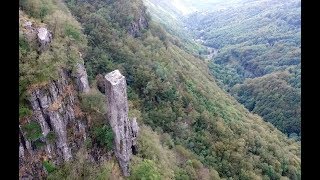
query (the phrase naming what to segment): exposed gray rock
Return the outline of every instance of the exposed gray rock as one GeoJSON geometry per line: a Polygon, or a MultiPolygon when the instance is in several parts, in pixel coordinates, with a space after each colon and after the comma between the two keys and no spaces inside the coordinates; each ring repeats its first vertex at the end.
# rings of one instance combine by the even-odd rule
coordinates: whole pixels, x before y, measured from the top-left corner
{"type": "Polygon", "coordinates": [[[28,29],[32,27],[32,22],[31,21],[27,21],[24,23],[24,27],[28,29]]]}
{"type": "Polygon", "coordinates": [[[53,112],[49,112],[49,117],[52,123],[53,128],[56,133],[57,137],[56,144],[57,142],[57,147],[62,153],[63,157],[65,161],[69,161],[71,158],[72,157],[71,152],[67,144],[67,134],[66,125],[64,121],[64,120],[59,113],[53,112]]]}
{"type": "Polygon", "coordinates": [[[42,27],[37,29],[38,33],[37,35],[39,43],[40,43],[40,51],[42,51],[46,49],[49,45],[49,42],[50,44],[52,38],[52,34],[49,32],[47,28],[42,27]]]}
{"type": "Polygon", "coordinates": [[[133,118],[131,122],[132,126],[132,130],[134,138],[135,137],[137,137],[139,130],[138,124],[136,120],[136,118],[133,118]]]}
{"type": "Polygon", "coordinates": [[[105,76],[106,82],[106,93],[108,105],[108,119],[113,131],[114,135],[115,149],[115,153],[124,176],[129,176],[130,174],[129,168],[129,164],[132,154],[132,133],[131,124],[128,118],[128,109],[127,94],[126,90],[127,86],[125,77],[118,71],[120,70],[116,70],[109,73],[105,76]]]}
{"type": "Polygon", "coordinates": [[[19,145],[19,156],[20,158],[24,158],[24,149],[21,143],[19,145]]]}
{"type": "Polygon", "coordinates": [[[130,26],[129,27],[129,34],[135,37],[139,36],[140,35],[142,30],[147,28],[148,26],[148,22],[146,17],[145,17],[141,14],[138,20],[136,21],[131,22],[130,26]]]}
{"type": "Polygon", "coordinates": [[[21,157],[25,157],[24,156],[27,151],[29,154],[32,154],[32,149],[31,144],[25,137],[25,135],[21,129],[21,127],[19,124],[19,141],[21,146],[23,147],[23,151],[21,150],[20,149],[21,154],[22,152],[21,157]]]}
{"type": "Polygon", "coordinates": [[[131,121],[132,135],[132,150],[133,154],[136,154],[137,152],[137,139],[139,131],[139,127],[135,117],[134,118],[133,117],[131,121]]]}
{"type": "MultiPolygon", "coordinates": [[[[59,92],[58,88],[55,83],[62,83],[66,86],[67,84],[63,81],[64,77],[62,75],[62,81],[58,82],[53,82],[46,86],[40,89],[35,89],[30,95],[30,101],[33,112],[33,116],[36,121],[40,124],[42,131],[43,136],[46,137],[50,130],[55,132],[56,138],[57,150],[61,152],[57,154],[62,154],[61,158],[57,158],[66,161],[70,160],[71,153],[67,145],[67,139],[66,124],[67,122],[66,117],[61,117],[61,111],[66,111],[66,114],[68,114],[68,109],[62,109],[60,104],[62,103],[61,100],[62,96],[59,92]]],[[[47,144],[46,151],[49,153],[53,152],[49,144],[47,144]]],[[[63,92],[64,89],[60,89],[60,93],[63,92]]]]}
{"type": "Polygon", "coordinates": [[[83,92],[85,93],[89,92],[90,88],[89,84],[88,79],[87,73],[83,63],[79,63],[77,64],[76,75],[76,82],[78,89],[79,92],[83,92]]]}

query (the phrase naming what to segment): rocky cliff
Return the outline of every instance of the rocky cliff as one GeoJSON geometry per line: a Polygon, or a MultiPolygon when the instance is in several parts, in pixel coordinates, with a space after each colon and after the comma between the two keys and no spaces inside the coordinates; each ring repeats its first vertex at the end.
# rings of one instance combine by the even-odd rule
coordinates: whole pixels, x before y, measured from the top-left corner
{"type": "MultiPolygon", "coordinates": [[[[29,87],[27,100],[32,113],[29,117],[21,119],[19,125],[19,174],[21,179],[36,179],[45,177],[47,173],[43,165],[44,162],[49,162],[56,165],[59,165],[72,159],[74,154],[80,149],[87,137],[87,122],[85,117],[81,110],[78,95],[81,93],[87,93],[90,89],[86,71],[84,66],[83,59],[79,56],[74,73],[64,68],[59,70],[59,77],[55,80],[29,87]]],[[[31,41],[37,43],[39,54],[49,49],[53,34],[45,25],[34,25],[31,21],[26,21],[24,34],[31,41]]]]}
{"type": "Polygon", "coordinates": [[[149,24],[146,16],[142,14],[141,14],[138,19],[139,20],[133,21],[132,21],[130,25],[128,30],[129,34],[135,37],[139,36],[140,35],[142,30],[147,28],[149,24]]]}
{"type": "Polygon", "coordinates": [[[85,118],[82,114],[79,104],[78,93],[88,91],[88,87],[81,83],[75,84],[72,83],[73,80],[69,72],[61,70],[59,79],[51,82],[44,86],[30,90],[30,95],[29,99],[32,109],[32,116],[26,119],[25,123],[20,125],[19,131],[20,139],[20,150],[19,155],[22,167],[20,169],[22,177],[28,174],[35,176],[33,177],[43,176],[38,172],[41,172],[42,166],[38,164],[44,160],[51,161],[55,164],[60,164],[71,159],[72,159],[74,153],[78,151],[86,138],[87,131],[85,118]],[[81,89],[79,92],[76,88],[81,89]]]}

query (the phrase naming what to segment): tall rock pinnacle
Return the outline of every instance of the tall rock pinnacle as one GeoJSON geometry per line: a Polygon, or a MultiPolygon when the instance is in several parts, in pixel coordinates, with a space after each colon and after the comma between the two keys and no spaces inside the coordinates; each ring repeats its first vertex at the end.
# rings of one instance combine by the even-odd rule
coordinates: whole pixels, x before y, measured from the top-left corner
{"type": "MultiPolygon", "coordinates": [[[[106,93],[108,105],[108,109],[107,113],[109,122],[112,128],[114,134],[115,148],[115,154],[118,160],[120,166],[123,172],[124,176],[129,176],[130,174],[129,167],[129,163],[132,155],[133,141],[135,141],[136,133],[134,135],[133,133],[131,122],[128,118],[128,107],[127,94],[126,87],[127,89],[126,81],[125,77],[118,71],[120,70],[116,70],[109,73],[105,76],[106,81],[105,82],[106,93]]],[[[136,126],[134,132],[136,132],[136,126]]]]}

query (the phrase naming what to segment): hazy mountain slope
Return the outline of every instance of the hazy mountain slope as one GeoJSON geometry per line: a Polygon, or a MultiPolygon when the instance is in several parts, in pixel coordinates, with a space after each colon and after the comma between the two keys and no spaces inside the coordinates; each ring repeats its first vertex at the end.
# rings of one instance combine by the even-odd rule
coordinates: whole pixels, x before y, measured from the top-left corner
{"type": "MultiPolygon", "coordinates": [[[[181,30],[188,33],[179,33],[188,35],[209,48],[210,49],[198,52],[203,58],[210,58],[209,69],[216,79],[219,86],[229,91],[237,84],[243,84],[245,79],[258,77],[279,72],[289,72],[288,83],[292,88],[287,89],[286,93],[274,90],[282,96],[292,96],[297,95],[296,99],[300,99],[300,87],[301,42],[300,38],[301,34],[301,24],[300,1],[296,0],[286,1],[280,1],[266,0],[262,1],[250,0],[240,0],[238,1],[208,1],[194,2],[192,5],[198,10],[185,15],[179,20],[183,26],[189,27],[181,30]]],[[[274,106],[262,106],[262,101],[268,101],[267,97],[272,98],[271,96],[266,94],[258,97],[254,94],[249,93],[242,95],[238,94],[237,89],[233,89],[233,94],[237,98],[241,96],[244,98],[237,99],[249,109],[260,109],[256,113],[260,114],[265,120],[274,123],[279,129],[288,134],[295,133],[300,134],[300,126],[296,126],[293,131],[289,126],[285,125],[283,115],[290,111],[289,107],[294,104],[300,107],[300,101],[291,101],[289,97],[275,103],[282,104],[280,110],[274,106]],[[277,114],[271,114],[261,111],[265,108],[269,109],[277,114]],[[251,106],[244,102],[244,99],[250,100],[251,106]]],[[[299,125],[301,120],[299,113],[295,115],[284,116],[294,124],[299,125]]],[[[191,6],[190,1],[180,1],[185,6],[191,6]]],[[[255,86],[256,91],[260,91],[263,87],[255,86]]],[[[251,91],[244,86],[243,86],[243,91],[251,91]]],[[[170,27],[171,22],[165,25],[170,27]]],[[[273,82],[267,82],[270,86],[273,82]]]]}
{"type": "MultiPolygon", "coordinates": [[[[243,99],[249,100],[253,103],[253,107],[249,107],[248,103],[244,103],[248,109],[252,109],[263,117],[267,121],[271,122],[284,132],[288,134],[295,133],[300,134],[300,123],[301,119],[300,110],[298,110],[298,114],[287,114],[291,111],[290,107],[295,106],[300,109],[300,90],[301,38],[300,40],[301,32],[300,1],[253,1],[246,3],[239,4],[233,8],[203,15],[199,14],[195,14],[189,17],[187,21],[192,29],[201,37],[206,45],[219,49],[219,53],[214,58],[214,62],[210,66],[214,76],[218,78],[221,86],[228,90],[232,89],[233,93],[238,97],[243,96],[240,102],[244,102],[243,99]],[[237,92],[237,88],[231,88],[238,83],[243,83],[245,78],[253,78],[284,71],[289,72],[289,76],[290,82],[288,81],[290,87],[286,92],[279,90],[271,89],[275,93],[267,95],[268,91],[260,91],[266,86],[255,86],[254,89],[265,95],[257,95],[248,93],[244,96],[237,92]],[[297,101],[290,98],[285,98],[281,99],[274,97],[277,92],[281,96],[296,96],[297,101]],[[275,104],[279,104],[281,108],[272,104],[264,105],[268,99],[276,99],[275,104]],[[237,72],[230,77],[231,72],[237,72]],[[291,125],[288,125],[289,120],[291,125]],[[293,129],[292,125],[296,126],[293,129]]],[[[265,82],[271,87],[274,81],[265,82]]],[[[251,90],[243,86],[243,92],[251,90]]],[[[280,78],[275,81],[281,81],[280,78]]],[[[262,80],[258,78],[256,81],[262,80]]]]}
{"type": "Polygon", "coordinates": [[[204,51],[207,49],[195,41],[195,39],[191,38],[189,38],[193,36],[190,31],[186,31],[185,28],[186,28],[182,20],[184,17],[181,11],[174,6],[174,1],[160,0],[162,1],[152,0],[145,0],[143,1],[147,8],[150,14],[156,22],[161,24],[169,33],[174,35],[180,37],[180,39],[183,43],[187,50],[197,55],[199,51],[204,51]]]}

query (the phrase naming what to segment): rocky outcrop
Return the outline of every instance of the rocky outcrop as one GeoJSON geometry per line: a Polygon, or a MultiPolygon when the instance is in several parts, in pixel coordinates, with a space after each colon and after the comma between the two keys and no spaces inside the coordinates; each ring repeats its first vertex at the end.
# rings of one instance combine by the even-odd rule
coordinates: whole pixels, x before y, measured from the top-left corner
{"type": "Polygon", "coordinates": [[[27,29],[33,28],[32,27],[32,22],[31,21],[27,21],[24,23],[24,27],[27,29]]]}
{"type": "Polygon", "coordinates": [[[81,62],[76,65],[76,82],[78,89],[76,89],[80,92],[86,93],[89,92],[90,89],[88,79],[87,73],[83,63],[82,64],[81,62]]]}
{"type": "Polygon", "coordinates": [[[136,118],[134,118],[136,117],[132,118],[131,124],[132,132],[132,153],[135,154],[137,153],[137,139],[139,131],[139,128],[136,118]]]}
{"type": "Polygon", "coordinates": [[[136,20],[135,20],[131,22],[129,27],[128,29],[128,33],[134,37],[137,37],[141,35],[141,31],[144,29],[146,29],[149,25],[149,24],[146,13],[146,9],[142,9],[142,11],[137,16],[136,20]]]}
{"type": "Polygon", "coordinates": [[[19,24],[23,24],[22,25],[23,28],[21,29],[28,41],[29,42],[36,42],[31,44],[37,45],[38,51],[40,53],[48,49],[52,40],[52,34],[49,29],[46,28],[43,24],[40,26],[35,23],[32,23],[32,21],[24,16],[23,16],[21,12],[19,10],[19,24]]]}
{"type": "Polygon", "coordinates": [[[19,156],[22,162],[26,162],[27,165],[25,169],[25,173],[34,175],[33,178],[40,178],[35,175],[43,169],[41,159],[40,157],[44,156],[55,164],[59,164],[71,160],[73,156],[80,148],[83,144],[86,137],[87,131],[85,118],[78,112],[79,108],[79,102],[76,89],[72,83],[70,72],[65,71],[61,71],[59,79],[51,82],[44,86],[35,88],[30,91],[30,96],[29,100],[33,113],[32,117],[29,118],[27,124],[32,121],[40,124],[42,136],[38,139],[29,140],[26,136],[26,132],[20,131],[20,137],[19,156]],[[33,161],[38,160],[38,162],[31,163],[31,160],[26,157],[31,156],[33,157],[33,161]],[[40,167],[40,169],[35,168],[31,168],[31,164],[41,164],[33,167],[40,167]],[[39,147],[33,144],[41,143],[44,145],[39,147]],[[49,133],[53,134],[50,140],[49,133]]]}
{"type": "Polygon", "coordinates": [[[111,126],[114,134],[115,150],[115,154],[118,160],[120,166],[125,177],[130,175],[129,166],[130,160],[132,155],[133,141],[136,143],[136,138],[138,131],[138,127],[135,117],[132,123],[128,117],[128,109],[127,94],[126,90],[127,86],[125,77],[118,71],[120,70],[116,70],[109,73],[105,76],[106,82],[105,86],[106,88],[105,92],[107,97],[108,107],[108,119],[111,126]]]}
{"type": "Polygon", "coordinates": [[[52,39],[52,35],[47,28],[43,27],[41,27],[37,29],[38,34],[37,32],[38,41],[40,45],[40,51],[43,51],[47,49],[52,39]]]}
{"type": "MultiPolygon", "coordinates": [[[[55,165],[59,165],[67,161],[70,161],[82,146],[87,137],[88,129],[87,118],[81,110],[78,97],[79,93],[87,93],[90,89],[87,74],[80,51],[79,54],[79,59],[74,71],[63,69],[59,71],[59,77],[55,80],[47,82],[44,84],[33,84],[28,90],[28,103],[32,111],[32,115],[21,119],[19,123],[19,175],[21,179],[41,179],[45,178],[46,174],[44,170],[43,161],[48,160],[55,165]]],[[[46,27],[46,25],[32,22],[33,21],[22,14],[19,10],[19,22],[21,25],[19,32],[23,33],[27,40],[36,50],[37,47],[39,55],[45,51],[49,50],[53,34],[46,27]]]]}

